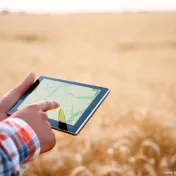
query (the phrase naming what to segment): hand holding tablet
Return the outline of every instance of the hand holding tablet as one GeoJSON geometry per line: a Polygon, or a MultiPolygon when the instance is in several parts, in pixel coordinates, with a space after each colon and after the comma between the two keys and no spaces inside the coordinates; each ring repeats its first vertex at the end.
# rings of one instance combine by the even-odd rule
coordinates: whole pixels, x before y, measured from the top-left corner
{"type": "Polygon", "coordinates": [[[110,90],[106,88],[90,85],[74,82],[53,78],[41,76],[36,81],[27,91],[17,102],[8,113],[10,115],[18,110],[22,109],[31,104],[37,103],[41,101],[47,100],[51,100],[59,102],[60,106],[59,108],[51,110],[47,112],[49,122],[53,128],[73,134],[78,134],[83,127],[106,97],[109,94],[110,90]]]}

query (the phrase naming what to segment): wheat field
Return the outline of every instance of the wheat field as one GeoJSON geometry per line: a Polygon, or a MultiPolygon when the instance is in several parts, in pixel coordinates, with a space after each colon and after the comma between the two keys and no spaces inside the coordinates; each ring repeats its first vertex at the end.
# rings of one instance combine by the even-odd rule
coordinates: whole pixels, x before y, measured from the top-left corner
{"type": "Polygon", "coordinates": [[[84,128],[79,135],[73,136],[58,131],[54,131],[57,138],[57,143],[54,149],[47,153],[42,155],[30,164],[29,168],[24,172],[23,176],[142,176],[151,176],[164,175],[168,171],[173,172],[176,167],[176,49],[176,13],[144,13],[97,14],[43,15],[12,14],[0,15],[0,92],[0,97],[21,81],[27,73],[32,72],[36,73],[36,76],[44,75],[108,87],[111,89],[111,93],[102,105],[84,128]]]}

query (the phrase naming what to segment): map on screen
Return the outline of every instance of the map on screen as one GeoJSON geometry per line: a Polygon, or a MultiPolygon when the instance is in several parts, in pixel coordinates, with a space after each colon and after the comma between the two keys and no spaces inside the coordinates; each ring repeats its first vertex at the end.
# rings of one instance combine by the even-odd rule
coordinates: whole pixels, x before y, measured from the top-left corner
{"type": "Polygon", "coordinates": [[[99,89],[95,89],[87,87],[76,85],[68,83],[60,82],[52,80],[47,79],[43,79],[40,83],[33,91],[23,102],[17,109],[21,109],[25,107],[30,104],[39,102],[45,100],[54,100],[60,103],[60,107],[57,109],[51,110],[47,112],[48,116],[48,118],[58,121],[66,123],[71,125],[75,125],[75,124],[79,119],[92,102],[99,93],[100,91],[99,89]]]}

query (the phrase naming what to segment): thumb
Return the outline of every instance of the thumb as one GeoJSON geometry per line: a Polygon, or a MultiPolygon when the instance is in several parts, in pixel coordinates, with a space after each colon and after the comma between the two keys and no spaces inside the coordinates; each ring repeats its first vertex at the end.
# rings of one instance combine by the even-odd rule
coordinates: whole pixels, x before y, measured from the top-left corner
{"type": "Polygon", "coordinates": [[[27,90],[33,83],[35,79],[35,77],[34,73],[30,73],[23,81],[22,83],[17,86],[13,89],[8,92],[0,101],[0,103],[1,111],[6,112],[16,103],[27,90]]]}

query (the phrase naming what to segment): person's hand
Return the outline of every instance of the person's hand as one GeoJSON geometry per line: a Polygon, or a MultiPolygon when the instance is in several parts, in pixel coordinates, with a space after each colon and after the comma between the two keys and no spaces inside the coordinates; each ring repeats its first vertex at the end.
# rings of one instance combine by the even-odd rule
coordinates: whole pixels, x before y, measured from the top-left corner
{"type": "Polygon", "coordinates": [[[1,121],[7,118],[8,117],[7,113],[10,109],[21,97],[26,91],[33,83],[35,79],[35,75],[32,73],[28,75],[23,82],[13,89],[8,92],[5,96],[0,99],[0,121],[1,121]]]}
{"type": "Polygon", "coordinates": [[[19,118],[23,120],[29,124],[33,129],[37,135],[39,139],[41,148],[41,153],[47,152],[48,151],[54,147],[56,142],[54,134],[52,131],[51,126],[48,120],[48,117],[46,111],[60,107],[59,106],[59,104],[57,102],[53,101],[44,101],[42,102],[30,105],[23,109],[18,111],[11,116],[12,118],[14,117],[19,118]]]}

